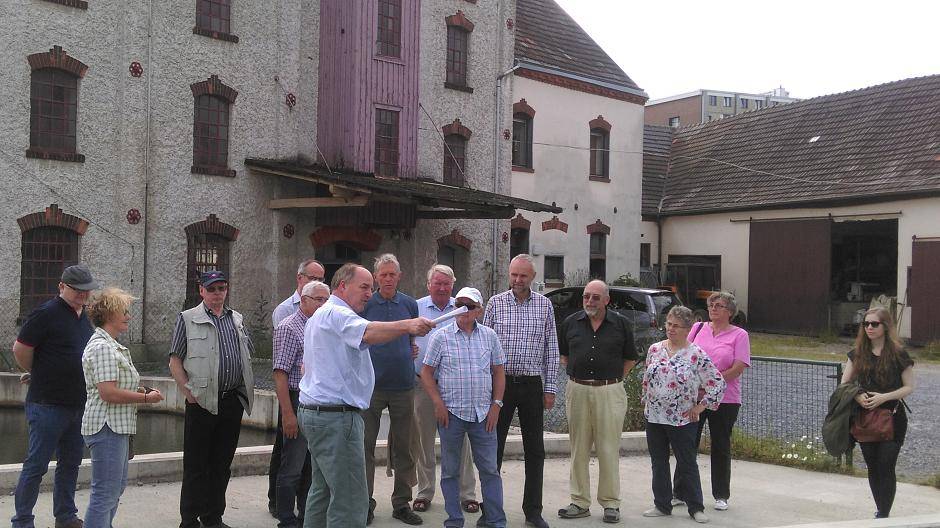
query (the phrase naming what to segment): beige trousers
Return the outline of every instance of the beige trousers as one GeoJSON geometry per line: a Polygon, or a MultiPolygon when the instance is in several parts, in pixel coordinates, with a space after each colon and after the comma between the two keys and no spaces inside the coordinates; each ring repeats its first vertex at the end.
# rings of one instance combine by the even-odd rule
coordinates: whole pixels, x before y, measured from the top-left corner
{"type": "MultiPolygon", "coordinates": [[[[436,474],[437,458],[435,450],[435,439],[437,435],[437,424],[434,412],[433,402],[419,382],[414,393],[414,407],[416,432],[412,435],[412,451],[417,474],[417,489],[415,495],[416,499],[422,498],[432,501],[438,484],[436,474]]],[[[471,457],[470,444],[469,440],[465,438],[462,456],[460,478],[460,501],[476,500],[474,466],[471,457]]]]}
{"type": "Polygon", "coordinates": [[[591,502],[591,490],[589,468],[592,446],[596,453],[599,468],[597,495],[597,501],[603,508],[620,508],[620,482],[619,471],[621,434],[627,409],[627,397],[623,383],[595,387],[578,384],[569,380],[566,389],[566,412],[568,421],[571,452],[570,481],[571,502],[582,508],[589,508],[591,502]]]}

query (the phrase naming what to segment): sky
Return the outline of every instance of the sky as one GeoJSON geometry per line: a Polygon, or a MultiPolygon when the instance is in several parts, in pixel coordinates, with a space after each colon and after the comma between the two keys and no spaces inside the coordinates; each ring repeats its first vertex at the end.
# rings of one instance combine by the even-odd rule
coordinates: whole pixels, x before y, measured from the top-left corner
{"type": "Polygon", "coordinates": [[[848,1],[844,0],[792,0],[785,2],[749,2],[673,0],[634,1],[626,0],[556,0],[652,99],[703,89],[758,93],[782,86],[794,97],[807,98],[846,91],[908,78],[940,73],[940,2],[933,0],[848,1]]]}

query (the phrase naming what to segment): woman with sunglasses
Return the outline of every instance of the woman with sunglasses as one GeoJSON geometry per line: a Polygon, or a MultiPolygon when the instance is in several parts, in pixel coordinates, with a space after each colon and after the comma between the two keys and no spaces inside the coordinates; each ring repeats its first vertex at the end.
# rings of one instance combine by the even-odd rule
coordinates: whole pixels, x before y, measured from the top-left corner
{"type": "MultiPolygon", "coordinates": [[[[698,422],[696,448],[700,443],[706,421],[708,422],[710,435],[711,484],[715,510],[727,510],[730,495],[731,459],[731,436],[742,402],[740,384],[743,371],[750,366],[750,352],[749,335],[745,330],[730,323],[737,313],[736,299],[732,293],[722,291],[711,294],[707,300],[709,322],[700,322],[693,325],[689,335],[689,341],[699,346],[709,357],[721,373],[727,385],[722,401],[717,410],[704,410],[698,422]]],[[[674,479],[674,489],[682,489],[678,470],[674,479]]],[[[676,497],[672,500],[677,505],[685,501],[683,497],[676,497]]]]}
{"type": "Polygon", "coordinates": [[[881,306],[867,311],[858,332],[853,351],[849,352],[841,383],[857,381],[861,390],[854,400],[864,409],[882,407],[896,410],[894,414],[894,438],[888,441],[876,442],[859,442],[868,470],[868,481],[877,508],[875,518],[885,518],[889,516],[896,492],[896,479],[895,468],[899,452],[904,441],[907,428],[907,417],[901,400],[912,393],[914,385],[913,361],[903,348],[897,336],[893,319],[889,311],[881,306]]]}
{"type": "Polygon", "coordinates": [[[126,486],[129,454],[129,437],[136,433],[137,406],[141,404],[156,404],[164,399],[159,390],[148,390],[138,387],[140,377],[133,363],[129,350],[115,339],[127,330],[130,318],[129,307],[134,298],[125,291],[115,288],[107,288],[93,298],[88,308],[89,315],[96,328],[85,348],[82,359],[87,397],[82,423],[82,434],[91,453],[92,474],[90,499],[84,522],[85,528],[111,528],[118,506],[119,500],[126,486]]]}

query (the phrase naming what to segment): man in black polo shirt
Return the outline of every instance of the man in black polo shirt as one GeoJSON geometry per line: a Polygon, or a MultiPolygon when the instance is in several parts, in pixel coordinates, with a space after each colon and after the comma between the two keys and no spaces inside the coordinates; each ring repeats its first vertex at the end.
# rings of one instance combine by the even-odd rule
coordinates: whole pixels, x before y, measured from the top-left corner
{"type": "Polygon", "coordinates": [[[34,528],[33,509],[37,500],[41,481],[53,456],[57,459],[54,482],[53,507],[56,528],[82,528],[83,522],[78,517],[74,499],[79,465],[82,458],[84,442],[80,431],[86,392],[81,360],[84,349],[94,330],[84,311],[90,292],[99,287],[86,266],[76,265],[65,268],[58,285],[59,295],[36,308],[25,321],[13,346],[14,357],[21,368],[31,374],[25,409],[29,429],[28,450],[15,492],[15,515],[11,520],[13,528],[34,528]]]}
{"type": "Polygon", "coordinates": [[[569,379],[566,389],[566,410],[569,426],[571,453],[570,481],[571,485],[571,505],[558,511],[558,515],[563,518],[588,517],[591,499],[589,467],[592,445],[597,453],[599,471],[597,501],[604,509],[604,522],[619,522],[620,490],[619,465],[620,441],[627,405],[627,399],[623,379],[636,363],[637,357],[630,321],[623,316],[606,308],[610,300],[608,287],[603,281],[594,280],[585,287],[583,295],[583,310],[569,316],[559,327],[559,350],[561,363],[566,366],[569,379]]]}

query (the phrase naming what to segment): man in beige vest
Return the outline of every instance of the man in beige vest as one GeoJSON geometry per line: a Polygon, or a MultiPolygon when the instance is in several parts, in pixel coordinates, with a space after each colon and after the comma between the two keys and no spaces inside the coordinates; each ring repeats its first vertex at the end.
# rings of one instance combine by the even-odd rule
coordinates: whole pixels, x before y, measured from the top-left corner
{"type": "Polygon", "coordinates": [[[251,367],[252,343],[244,328],[242,315],[225,305],[228,288],[227,278],[223,272],[214,270],[201,273],[199,293],[204,302],[181,313],[176,324],[170,350],[170,371],[186,401],[184,439],[184,465],[180,504],[181,520],[180,528],[229,528],[222,520],[225,508],[225,493],[230,476],[230,468],[238,441],[242,415],[250,412],[253,399],[253,373],[251,367]]]}

